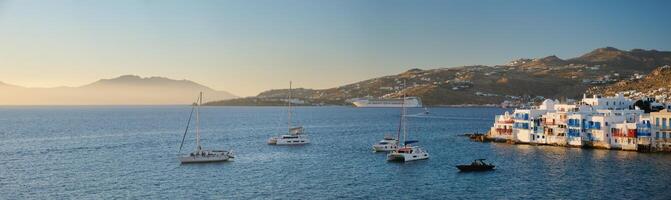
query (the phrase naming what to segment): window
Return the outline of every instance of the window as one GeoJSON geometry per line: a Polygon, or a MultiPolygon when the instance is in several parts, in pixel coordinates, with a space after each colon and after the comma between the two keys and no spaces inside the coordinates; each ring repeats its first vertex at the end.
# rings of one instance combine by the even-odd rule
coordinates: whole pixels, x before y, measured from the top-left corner
{"type": "Polygon", "coordinates": [[[660,133],[658,132],[656,132],[656,136],[654,137],[659,138],[660,138],[660,133]]]}

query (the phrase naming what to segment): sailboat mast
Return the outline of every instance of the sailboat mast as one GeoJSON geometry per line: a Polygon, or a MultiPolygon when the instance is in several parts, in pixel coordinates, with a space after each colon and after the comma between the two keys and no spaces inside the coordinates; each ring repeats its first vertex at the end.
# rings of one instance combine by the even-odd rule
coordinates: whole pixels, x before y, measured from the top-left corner
{"type": "Polygon", "coordinates": [[[289,132],[291,132],[292,120],[292,103],[291,105],[292,97],[292,81],[290,81],[290,84],[288,98],[288,128],[289,132]]]}
{"type": "MultiPolygon", "coordinates": [[[[403,136],[403,140],[404,146],[407,139],[407,129],[406,118],[407,110],[405,105],[406,101],[406,96],[405,92],[403,92],[402,99],[402,122],[403,136]]],[[[404,89],[405,87],[405,80],[404,82],[404,89]]]]}
{"type": "Polygon", "coordinates": [[[201,150],[200,137],[200,114],[199,112],[200,106],[202,103],[202,92],[200,92],[196,108],[196,147],[198,151],[201,150]]]}

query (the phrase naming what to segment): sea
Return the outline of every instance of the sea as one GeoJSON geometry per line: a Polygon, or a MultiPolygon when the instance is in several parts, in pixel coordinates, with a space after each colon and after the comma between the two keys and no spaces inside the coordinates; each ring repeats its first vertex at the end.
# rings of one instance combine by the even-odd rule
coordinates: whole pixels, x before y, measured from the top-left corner
{"type": "Polygon", "coordinates": [[[294,109],[293,122],[304,126],[312,144],[300,146],[274,146],[266,144],[267,138],[287,132],[287,109],[283,107],[201,107],[202,144],[204,148],[232,150],[237,157],[228,162],[201,164],[179,164],[178,155],[193,151],[195,145],[193,128],[187,132],[183,150],[178,151],[191,110],[191,106],[17,106],[0,108],[0,199],[671,199],[671,154],[644,153],[574,148],[472,142],[461,134],[487,131],[493,122],[494,116],[510,110],[495,108],[430,108],[428,115],[422,114],[423,109],[410,109],[408,119],[408,138],[414,140],[430,153],[430,159],[405,163],[386,162],[386,153],[374,153],[370,146],[388,134],[397,135],[400,110],[395,108],[299,107],[294,109]],[[481,158],[496,165],[496,170],[487,172],[463,173],[454,167],[481,158]]]}

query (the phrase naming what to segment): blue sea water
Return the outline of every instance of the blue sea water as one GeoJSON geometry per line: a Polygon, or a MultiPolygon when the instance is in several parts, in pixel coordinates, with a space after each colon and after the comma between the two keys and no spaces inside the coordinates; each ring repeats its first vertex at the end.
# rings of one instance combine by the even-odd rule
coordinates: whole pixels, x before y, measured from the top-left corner
{"type": "MultiPolygon", "coordinates": [[[[202,143],[205,148],[232,149],[237,156],[234,161],[221,163],[181,165],[177,159],[179,143],[191,108],[187,106],[63,106],[58,107],[0,107],[0,199],[7,199],[127,199],[425,199],[667,199],[671,199],[671,155],[542,146],[512,145],[493,143],[476,143],[458,135],[467,132],[485,132],[491,125],[494,115],[506,111],[498,108],[432,108],[430,116],[415,116],[408,119],[411,139],[417,139],[431,154],[431,159],[407,163],[390,163],[385,160],[385,153],[372,153],[371,145],[382,138],[385,133],[396,133],[399,109],[361,109],[346,107],[297,107],[295,118],[304,125],[313,144],[292,147],[267,145],[265,140],[286,130],[286,113],[283,107],[202,107],[202,143]],[[469,162],[476,158],[486,158],[498,166],[496,171],[482,173],[459,173],[455,165],[469,162]]],[[[188,134],[184,153],[194,149],[193,134],[188,134]]],[[[409,112],[419,113],[424,110],[416,109],[409,112]]]]}

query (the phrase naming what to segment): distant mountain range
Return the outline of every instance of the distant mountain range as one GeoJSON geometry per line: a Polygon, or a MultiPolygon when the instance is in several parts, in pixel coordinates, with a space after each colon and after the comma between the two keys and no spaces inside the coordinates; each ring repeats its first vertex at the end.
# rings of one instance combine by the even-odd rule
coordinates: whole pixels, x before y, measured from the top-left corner
{"type": "Polygon", "coordinates": [[[83,86],[75,87],[31,88],[12,85],[0,82],[0,105],[116,105],[179,104],[189,104],[195,101],[199,92],[204,92],[204,100],[232,99],[237,96],[224,91],[217,91],[213,89],[188,80],[177,80],[161,77],[154,77],[144,78],[133,75],[125,75],[111,79],[103,79],[83,86]]]}
{"type": "MultiPolygon", "coordinates": [[[[346,104],[347,99],[359,97],[399,97],[402,89],[405,94],[421,97],[425,105],[499,104],[503,102],[522,102],[537,101],[546,98],[562,99],[567,98],[579,98],[588,88],[611,85],[620,81],[633,79],[638,76],[647,74],[657,67],[671,64],[671,52],[664,51],[635,49],[628,51],[611,47],[597,49],[578,57],[564,60],[553,55],[542,58],[531,59],[525,58],[515,60],[503,65],[487,66],[481,65],[434,69],[425,70],[419,69],[412,69],[400,74],[375,78],[338,87],[320,90],[302,89],[294,91],[294,97],[304,100],[310,104],[346,104]],[[404,81],[408,87],[403,87],[404,81]]],[[[256,105],[250,102],[265,102],[274,99],[287,97],[287,89],[264,91],[255,97],[223,101],[212,102],[211,105],[256,105]]]]}

